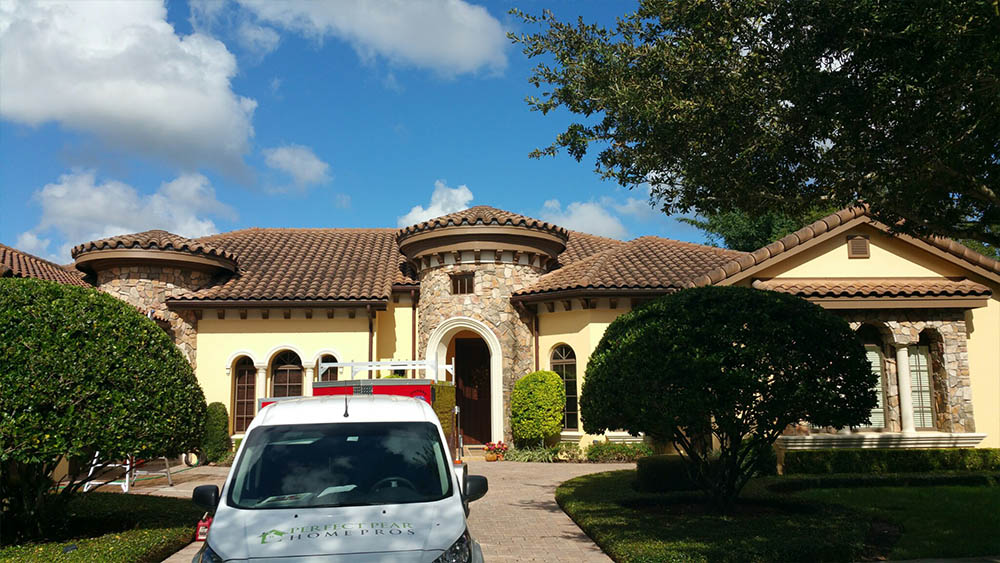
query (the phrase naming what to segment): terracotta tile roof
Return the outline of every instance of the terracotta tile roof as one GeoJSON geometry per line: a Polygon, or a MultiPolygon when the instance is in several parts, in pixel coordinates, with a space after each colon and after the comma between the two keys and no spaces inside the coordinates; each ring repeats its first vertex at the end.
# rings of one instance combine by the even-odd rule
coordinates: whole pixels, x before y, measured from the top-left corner
{"type": "Polygon", "coordinates": [[[559,254],[557,260],[559,266],[565,266],[571,264],[598,253],[614,248],[619,247],[627,243],[622,241],[575,231],[568,231],[568,237],[565,250],[559,254]]]}
{"type": "Polygon", "coordinates": [[[84,253],[97,250],[125,248],[171,250],[224,258],[235,262],[236,258],[232,253],[214,247],[201,241],[205,239],[190,239],[162,230],[150,230],[144,232],[120,235],[78,245],[71,250],[74,258],[84,253]]]}
{"type": "Polygon", "coordinates": [[[237,273],[221,284],[198,291],[175,301],[214,300],[383,300],[390,298],[392,284],[416,284],[404,257],[398,252],[395,229],[258,229],[254,228],[204,237],[195,241],[238,256],[239,266],[237,273]]]}
{"type": "Polygon", "coordinates": [[[512,225],[547,231],[565,238],[568,234],[567,229],[553,224],[488,206],[476,206],[467,209],[425,221],[399,230],[398,236],[402,238],[415,233],[451,226],[472,225],[480,224],[487,225],[512,225]]]}
{"type": "MultiPolygon", "coordinates": [[[[870,216],[868,206],[855,206],[838,211],[751,253],[744,254],[736,259],[706,273],[691,281],[693,286],[698,286],[718,283],[740,272],[750,269],[829,231],[863,216],[870,216]]],[[[945,252],[972,264],[981,267],[994,274],[1000,274],[1000,262],[982,255],[950,239],[943,237],[931,237],[924,239],[919,239],[945,252]]],[[[880,222],[874,225],[887,230],[880,222]]]]}
{"type": "Polygon", "coordinates": [[[755,288],[789,293],[802,297],[940,297],[963,296],[989,296],[993,292],[987,287],[963,278],[957,280],[942,278],[884,278],[862,279],[838,279],[776,278],[768,280],[757,280],[752,283],[755,288]]]}
{"type": "Polygon", "coordinates": [[[27,277],[42,279],[72,285],[91,287],[82,277],[79,273],[49,261],[4,245],[0,244],[0,276],[27,277]]]}
{"type": "Polygon", "coordinates": [[[647,236],[616,245],[540,277],[536,284],[518,293],[522,296],[577,289],[615,290],[656,289],[677,289],[689,286],[689,280],[709,270],[740,256],[740,252],[656,237],[647,236]]]}

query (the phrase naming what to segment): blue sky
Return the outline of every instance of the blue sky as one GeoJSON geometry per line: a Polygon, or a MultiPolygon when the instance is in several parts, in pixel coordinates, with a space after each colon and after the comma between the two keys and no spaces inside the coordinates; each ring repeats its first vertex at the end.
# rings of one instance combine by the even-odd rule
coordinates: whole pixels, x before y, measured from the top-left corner
{"type": "Polygon", "coordinates": [[[191,237],[247,227],[394,227],[474,205],[490,205],[559,223],[570,228],[623,239],[652,234],[702,243],[703,233],[651,209],[643,189],[628,191],[595,175],[591,157],[579,163],[567,155],[537,160],[527,158],[531,149],[548,144],[574,117],[564,113],[545,116],[529,111],[524,96],[537,93],[527,80],[533,65],[503,34],[533,30],[506,14],[514,6],[536,13],[547,7],[563,20],[579,16],[609,25],[633,3],[474,3],[457,0],[325,2],[210,0],[116,3],[69,0],[65,2],[0,2],[0,242],[65,264],[71,246],[112,234],[160,228],[191,237]]]}

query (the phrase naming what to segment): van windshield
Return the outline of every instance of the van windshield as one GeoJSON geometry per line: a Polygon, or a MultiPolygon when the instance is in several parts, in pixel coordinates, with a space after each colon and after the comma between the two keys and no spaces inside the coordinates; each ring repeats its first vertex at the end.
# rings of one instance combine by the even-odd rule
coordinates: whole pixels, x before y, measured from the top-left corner
{"type": "Polygon", "coordinates": [[[254,428],[248,435],[229,489],[228,502],[231,507],[257,509],[416,503],[438,500],[450,496],[452,487],[447,458],[436,426],[426,422],[378,422],[272,426],[254,428]]]}

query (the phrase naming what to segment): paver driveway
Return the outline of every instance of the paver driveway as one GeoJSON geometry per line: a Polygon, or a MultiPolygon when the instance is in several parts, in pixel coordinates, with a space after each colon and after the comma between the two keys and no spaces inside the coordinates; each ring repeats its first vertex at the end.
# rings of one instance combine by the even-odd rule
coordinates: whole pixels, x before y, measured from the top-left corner
{"type": "Polygon", "coordinates": [[[635,464],[616,464],[534,463],[469,461],[470,474],[485,475],[489,481],[489,492],[484,498],[471,504],[469,520],[471,533],[481,543],[486,561],[550,561],[607,562],[611,560],[576,525],[558,506],[554,497],[556,487],[564,481],[584,474],[621,469],[633,469],[635,464]]]}
{"type": "MultiPolygon", "coordinates": [[[[621,469],[633,469],[635,464],[605,464],[488,462],[472,459],[469,463],[469,474],[484,475],[489,479],[489,494],[471,505],[469,524],[472,535],[481,543],[486,561],[544,561],[607,562],[611,560],[572,521],[555,503],[554,492],[559,484],[574,477],[591,473],[621,469]]],[[[165,480],[154,480],[142,483],[134,489],[136,493],[190,498],[193,487],[203,484],[223,484],[229,468],[204,467],[176,475],[174,487],[167,487],[165,480]]],[[[192,545],[165,561],[188,563],[200,546],[192,545]]]]}

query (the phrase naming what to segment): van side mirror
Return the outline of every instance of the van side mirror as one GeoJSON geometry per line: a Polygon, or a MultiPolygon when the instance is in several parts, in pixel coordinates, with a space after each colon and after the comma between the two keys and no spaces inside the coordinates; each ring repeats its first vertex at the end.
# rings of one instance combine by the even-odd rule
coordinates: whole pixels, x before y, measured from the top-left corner
{"type": "Polygon", "coordinates": [[[192,499],[194,503],[200,507],[205,509],[210,512],[215,510],[219,503],[220,499],[220,492],[218,486],[214,485],[202,485],[196,487],[192,494],[192,499]]]}
{"type": "Polygon", "coordinates": [[[480,499],[488,492],[488,482],[487,477],[475,475],[467,475],[465,495],[467,501],[470,502],[480,499]]]}

